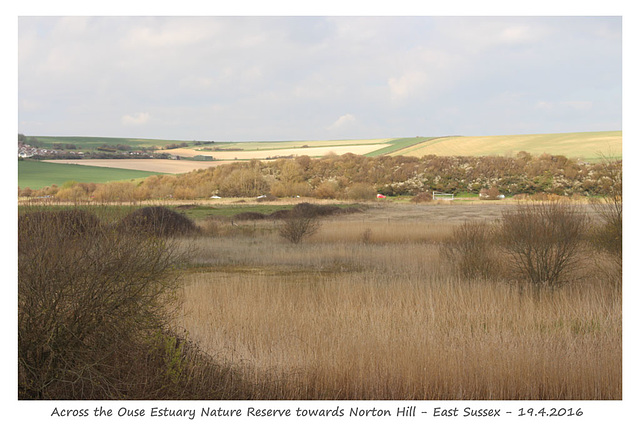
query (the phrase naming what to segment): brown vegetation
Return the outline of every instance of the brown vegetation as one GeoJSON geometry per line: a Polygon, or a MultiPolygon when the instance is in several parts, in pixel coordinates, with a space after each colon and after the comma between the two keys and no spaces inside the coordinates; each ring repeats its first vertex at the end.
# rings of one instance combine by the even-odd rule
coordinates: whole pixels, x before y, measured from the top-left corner
{"type": "Polygon", "coordinates": [[[293,214],[295,215],[290,215],[282,221],[278,231],[279,235],[293,244],[298,244],[305,238],[314,235],[320,229],[320,221],[314,216],[307,216],[300,214],[293,214]]]}
{"type": "MultiPolygon", "coordinates": [[[[514,286],[514,278],[535,285],[531,277],[517,276],[500,261],[512,243],[500,232],[501,225],[517,214],[524,227],[534,226],[557,247],[547,229],[581,220],[572,207],[546,203],[517,206],[488,203],[473,206],[397,204],[372,208],[357,215],[343,216],[336,206],[302,203],[287,211],[289,218],[322,219],[323,227],[296,244],[283,244],[277,222],[235,218],[236,224],[212,218],[197,222],[200,232],[166,239],[132,232],[118,233],[101,218],[72,211],[63,220],[35,212],[21,215],[19,249],[19,381],[21,398],[164,399],[388,399],[400,400],[531,399],[573,400],[622,399],[622,320],[620,275],[615,265],[571,259],[583,274],[570,278],[565,269],[551,292],[545,286],[514,286]],[[174,276],[180,246],[191,250],[182,278],[174,276]],[[177,290],[184,304],[176,317],[167,316],[174,295],[177,290]],[[558,220],[537,221],[537,206],[551,209],[558,220]],[[50,227],[56,222],[72,225],[50,227]],[[480,221],[498,217],[498,222],[480,221]]],[[[605,254],[606,250],[581,240],[576,250],[605,254]]],[[[585,204],[580,212],[589,213],[598,208],[585,204]]]]}
{"type": "Polygon", "coordinates": [[[178,254],[163,241],[132,234],[117,233],[107,227],[97,226],[92,215],[79,211],[71,211],[63,214],[44,212],[27,214],[20,217],[18,247],[18,333],[19,397],[29,399],[89,399],[126,398],[132,393],[152,394],[163,389],[166,378],[158,378],[158,365],[144,370],[147,347],[144,343],[167,325],[167,315],[171,305],[168,298],[178,285],[170,269],[178,254]],[[140,386],[147,382],[154,390],[140,390],[140,386]]]}
{"type": "Polygon", "coordinates": [[[468,221],[455,228],[450,238],[446,240],[442,246],[442,254],[445,259],[452,264],[460,275],[466,279],[495,279],[502,271],[500,259],[496,249],[496,235],[497,226],[486,222],[468,221]]]}
{"type": "Polygon", "coordinates": [[[562,286],[580,266],[580,259],[584,254],[584,242],[587,224],[586,219],[571,204],[557,203],[526,204],[520,205],[513,211],[506,212],[503,216],[500,227],[500,237],[503,250],[506,254],[516,278],[528,282],[536,288],[556,288],[562,286]]]}
{"type": "Polygon", "coordinates": [[[541,155],[536,157],[525,152],[512,157],[491,156],[483,157],[450,157],[426,156],[422,158],[396,156],[368,157],[349,154],[313,159],[306,156],[268,161],[235,162],[179,175],[150,176],[139,184],[128,183],[124,184],[113,183],[101,184],[92,189],[72,187],[64,190],[53,186],[38,190],[19,189],[19,194],[31,197],[51,195],[67,200],[126,201],[171,198],[175,199],[208,198],[214,193],[224,197],[254,197],[269,193],[277,197],[312,196],[321,199],[345,199],[364,200],[373,198],[377,192],[388,196],[403,195],[413,196],[434,191],[449,193],[469,192],[477,194],[483,189],[508,196],[519,194],[537,194],[565,196],[580,195],[585,196],[606,195],[611,184],[611,170],[621,172],[621,162],[587,164],[563,156],[541,155]]]}
{"type": "Polygon", "coordinates": [[[167,237],[193,234],[198,231],[196,225],[188,218],[184,215],[175,211],[162,206],[151,206],[142,208],[135,211],[124,217],[117,226],[118,230],[125,233],[131,233],[139,235],[151,235],[167,237]]]}
{"type": "Polygon", "coordinates": [[[244,384],[259,399],[456,399],[621,399],[621,290],[587,261],[581,265],[587,277],[550,292],[516,287],[499,271],[488,279],[480,276],[459,280],[457,267],[450,265],[440,247],[456,227],[419,222],[362,221],[336,218],[325,220],[322,230],[299,245],[282,245],[276,235],[264,234],[260,239],[238,236],[196,241],[198,257],[193,262],[217,267],[189,275],[185,281],[185,314],[180,324],[200,346],[242,377],[255,379],[244,384]]]}

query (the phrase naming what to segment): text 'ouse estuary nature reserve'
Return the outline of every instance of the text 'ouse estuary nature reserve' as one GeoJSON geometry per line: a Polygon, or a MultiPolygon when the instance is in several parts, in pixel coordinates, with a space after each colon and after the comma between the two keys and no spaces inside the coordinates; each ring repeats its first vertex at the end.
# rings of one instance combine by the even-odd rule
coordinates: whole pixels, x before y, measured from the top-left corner
{"type": "Polygon", "coordinates": [[[585,413],[579,408],[519,408],[515,410],[503,410],[499,408],[461,407],[447,407],[419,408],[415,405],[396,407],[392,409],[374,407],[357,407],[344,408],[339,405],[325,408],[267,408],[250,406],[245,408],[214,408],[210,407],[192,408],[173,408],[165,407],[137,408],[121,407],[117,409],[97,407],[92,410],[85,408],[63,408],[55,407],[50,413],[50,417],[85,417],[142,418],[146,417],[157,418],[179,418],[192,420],[197,417],[206,418],[237,418],[244,417],[255,418],[318,417],[336,418],[343,417],[448,417],[498,417],[502,416],[525,417],[564,417],[581,416],[585,413]]]}

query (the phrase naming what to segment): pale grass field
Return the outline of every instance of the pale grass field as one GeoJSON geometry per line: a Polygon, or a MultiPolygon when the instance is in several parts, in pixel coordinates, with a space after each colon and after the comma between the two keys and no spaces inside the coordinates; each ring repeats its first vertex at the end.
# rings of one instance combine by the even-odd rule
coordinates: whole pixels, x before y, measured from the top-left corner
{"type": "MultiPolygon", "coordinates": [[[[361,144],[354,144],[348,145],[347,141],[333,141],[337,145],[317,146],[305,148],[293,148],[266,150],[224,151],[207,151],[200,149],[183,148],[168,150],[157,150],[161,153],[165,152],[176,156],[191,157],[198,155],[211,155],[216,161],[169,160],[165,159],[83,159],[47,160],[47,162],[69,164],[137,170],[143,171],[174,174],[190,172],[196,170],[232,163],[236,161],[253,159],[264,160],[278,156],[287,156],[291,155],[300,156],[305,155],[313,157],[323,156],[332,153],[338,155],[349,153],[361,155],[389,146],[380,142],[388,140],[363,140],[361,144]],[[346,145],[338,145],[344,142],[346,145]]],[[[327,143],[330,141],[318,141],[327,143]]]]}
{"type": "Polygon", "coordinates": [[[442,156],[453,156],[514,155],[521,151],[525,151],[535,155],[540,155],[544,153],[589,159],[598,158],[602,155],[617,157],[622,157],[622,132],[601,132],[579,133],[488,136],[471,136],[442,138],[397,151],[393,155],[404,155],[420,157],[431,154],[442,156]]]}
{"type": "Polygon", "coordinates": [[[306,155],[312,157],[324,156],[332,153],[338,155],[349,153],[361,155],[389,146],[389,144],[378,144],[342,145],[316,146],[304,148],[293,148],[266,150],[220,151],[207,151],[203,149],[180,148],[169,150],[159,150],[160,153],[169,153],[175,155],[187,157],[192,157],[198,155],[209,155],[218,160],[231,160],[238,159],[242,160],[253,159],[263,159],[272,158],[278,156],[301,156],[306,155]]]}
{"type": "Polygon", "coordinates": [[[621,291],[592,270],[584,279],[553,293],[537,296],[502,281],[460,281],[440,254],[439,245],[453,229],[454,223],[431,224],[342,220],[327,221],[317,235],[299,245],[284,243],[266,228],[245,236],[206,238],[191,241],[192,262],[201,266],[184,277],[184,307],[175,325],[220,363],[236,370],[260,398],[311,399],[459,399],[544,399],[565,400],[622,399],[622,330],[621,291]]]}
{"type": "Polygon", "coordinates": [[[47,160],[46,162],[54,163],[73,164],[90,166],[103,167],[126,169],[172,174],[185,173],[200,169],[204,169],[217,166],[224,164],[233,163],[233,161],[197,161],[179,160],[157,159],[69,159],[67,160],[47,160]]]}
{"type": "MultiPolygon", "coordinates": [[[[396,138],[387,138],[385,139],[373,139],[333,140],[293,141],[273,141],[251,142],[226,142],[215,144],[219,147],[226,148],[233,148],[247,150],[266,150],[300,148],[308,148],[304,146],[320,147],[329,146],[361,145],[380,144],[390,142],[396,138]]],[[[210,151],[206,149],[212,146],[205,146],[196,149],[202,151],[210,151]]]]}

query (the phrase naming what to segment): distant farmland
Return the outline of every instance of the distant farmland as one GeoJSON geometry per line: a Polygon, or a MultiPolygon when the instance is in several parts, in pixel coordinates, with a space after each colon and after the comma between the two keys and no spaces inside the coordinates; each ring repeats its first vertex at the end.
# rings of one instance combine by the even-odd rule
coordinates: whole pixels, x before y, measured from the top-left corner
{"type": "Polygon", "coordinates": [[[551,134],[513,135],[501,136],[470,136],[448,137],[433,139],[396,151],[392,155],[400,155],[420,157],[431,154],[441,156],[475,156],[498,155],[514,155],[523,150],[534,155],[539,155],[544,153],[588,160],[599,159],[601,154],[609,157],[622,158],[622,131],[613,131],[609,132],[594,132],[551,134]]]}
{"type": "Polygon", "coordinates": [[[104,182],[142,178],[159,174],[156,172],[152,172],[104,167],[99,167],[42,162],[25,160],[18,162],[18,183],[19,187],[24,188],[38,189],[54,184],[61,185],[68,181],[102,183],[104,182]]]}
{"type": "Polygon", "coordinates": [[[41,146],[51,148],[56,144],[73,144],[80,150],[89,151],[94,150],[98,147],[107,145],[114,146],[119,144],[129,146],[133,149],[157,147],[163,147],[169,144],[178,144],[189,141],[177,140],[145,139],[135,138],[120,138],[98,137],[85,137],[79,136],[75,137],[63,136],[35,136],[41,146]]]}
{"type": "Polygon", "coordinates": [[[622,155],[622,131],[492,136],[461,136],[419,137],[351,140],[214,142],[124,138],[77,137],[36,137],[40,145],[51,147],[55,144],[73,144],[81,151],[89,151],[104,145],[114,147],[118,144],[136,149],[156,147],[162,153],[179,156],[181,160],[157,159],[101,159],[51,160],[46,162],[20,162],[19,173],[19,187],[35,189],[72,180],[80,182],[101,182],[141,178],[160,173],[177,174],[217,166],[235,161],[262,160],[301,156],[322,157],[332,153],[338,155],[349,153],[370,157],[399,155],[417,157],[429,155],[446,156],[485,156],[490,155],[513,156],[522,150],[536,156],[544,153],[575,158],[585,161],[596,161],[603,156],[620,159],[622,155]],[[177,147],[172,149],[166,149],[167,145],[177,147]],[[202,156],[201,161],[195,156],[202,156]]]}
{"type": "Polygon", "coordinates": [[[338,155],[349,153],[363,155],[375,150],[380,147],[387,147],[387,144],[372,143],[341,145],[331,145],[315,144],[310,141],[308,146],[301,147],[279,148],[243,149],[228,151],[195,150],[192,148],[180,148],[169,150],[161,150],[160,153],[168,153],[185,157],[193,157],[200,154],[210,156],[217,160],[248,160],[252,159],[265,160],[285,156],[298,156],[321,157],[332,153],[338,155]]]}

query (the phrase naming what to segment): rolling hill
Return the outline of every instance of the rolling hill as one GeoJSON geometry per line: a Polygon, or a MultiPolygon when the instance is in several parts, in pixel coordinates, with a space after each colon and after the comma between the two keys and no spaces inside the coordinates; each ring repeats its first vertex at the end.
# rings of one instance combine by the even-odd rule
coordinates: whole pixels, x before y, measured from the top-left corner
{"type": "Polygon", "coordinates": [[[476,156],[499,155],[514,155],[523,150],[534,155],[544,154],[563,155],[570,158],[577,158],[587,161],[599,159],[602,155],[613,158],[622,158],[622,131],[609,131],[607,132],[593,132],[571,133],[492,136],[461,136],[430,139],[419,144],[395,151],[391,155],[415,156],[420,157],[431,154],[441,156],[476,156]]]}

